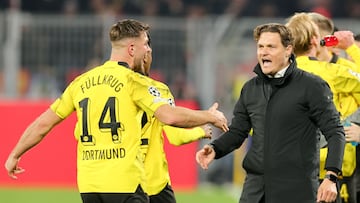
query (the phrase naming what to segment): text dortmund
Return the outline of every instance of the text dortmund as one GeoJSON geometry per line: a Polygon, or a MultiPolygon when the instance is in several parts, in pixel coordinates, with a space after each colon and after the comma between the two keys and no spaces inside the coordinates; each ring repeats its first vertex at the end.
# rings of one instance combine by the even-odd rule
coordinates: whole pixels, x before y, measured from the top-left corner
{"type": "Polygon", "coordinates": [[[125,149],[123,148],[113,148],[111,149],[92,150],[83,150],[83,154],[82,159],[85,160],[100,160],[111,159],[115,159],[124,158],[126,155],[125,149]]]}

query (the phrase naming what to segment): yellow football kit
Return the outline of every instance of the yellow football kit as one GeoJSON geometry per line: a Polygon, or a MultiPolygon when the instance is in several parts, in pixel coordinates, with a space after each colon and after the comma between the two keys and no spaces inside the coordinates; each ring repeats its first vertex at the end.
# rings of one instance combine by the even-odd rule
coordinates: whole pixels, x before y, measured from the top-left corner
{"type": "MultiPolygon", "coordinates": [[[[360,48],[356,45],[355,44],[346,49],[346,53],[350,56],[353,61],[340,57],[334,56],[331,62],[338,64],[347,66],[348,67],[352,70],[360,73],[360,48]]],[[[353,93],[353,96],[356,100],[357,105],[360,106],[360,93],[353,93]]],[[[345,98],[339,98],[340,100],[343,99],[347,99],[345,98]]],[[[345,103],[349,103],[346,101],[342,102],[345,103]]],[[[350,101],[348,102],[352,102],[354,101],[350,101]]]]}
{"type": "Polygon", "coordinates": [[[77,180],[80,193],[94,192],[109,193],[133,193],[141,182],[144,174],[143,162],[139,160],[140,149],[141,126],[137,116],[144,113],[144,110],[150,117],[160,105],[168,104],[166,99],[162,99],[161,95],[167,95],[160,90],[150,84],[152,80],[135,72],[128,68],[126,63],[111,61],[107,61],[106,63],[91,70],[79,76],[69,85],[61,96],[51,105],[51,109],[61,118],[66,118],[75,110],[78,118],[74,132],[75,138],[78,142],[77,149],[77,180]]]}
{"type": "MultiPolygon", "coordinates": [[[[142,185],[145,191],[149,195],[155,195],[160,193],[164,189],[167,184],[171,185],[170,177],[168,167],[166,156],[164,149],[164,140],[163,133],[165,133],[170,143],[177,146],[184,144],[203,138],[205,135],[205,131],[199,127],[187,129],[174,127],[165,125],[153,116],[146,115],[146,123],[144,123],[142,130],[142,144],[141,148],[145,165],[145,181],[142,185]]],[[[173,97],[169,90],[169,94],[167,95],[167,99],[170,105],[175,105],[173,97]]],[[[168,87],[160,82],[158,82],[156,87],[160,89],[168,87]]]]}
{"type": "Polygon", "coordinates": [[[350,56],[353,61],[357,66],[357,70],[359,70],[356,72],[360,72],[359,69],[360,71],[360,47],[355,44],[352,45],[345,50],[348,55],[350,56]]]}
{"type": "Polygon", "coordinates": [[[355,71],[348,67],[343,65],[335,64],[317,60],[306,56],[301,56],[296,58],[297,64],[299,68],[311,73],[317,75],[326,81],[329,85],[333,93],[334,103],[337,109],[340,112],[342,120],[357,110],[358,106],[357,102],[360,98],[356,98],[360,96],[360,73],[355,71]]]}

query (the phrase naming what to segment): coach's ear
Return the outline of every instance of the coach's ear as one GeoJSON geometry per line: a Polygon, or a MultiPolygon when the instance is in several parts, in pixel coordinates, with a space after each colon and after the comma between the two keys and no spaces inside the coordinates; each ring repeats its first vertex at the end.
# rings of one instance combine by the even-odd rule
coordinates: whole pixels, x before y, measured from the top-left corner
{"type": "Polygon", "coordinates": [[[286,57],[290,58],[290,57],[293,52],[293,46],[292,45],[288,45],[286,48],[286,57]]]}

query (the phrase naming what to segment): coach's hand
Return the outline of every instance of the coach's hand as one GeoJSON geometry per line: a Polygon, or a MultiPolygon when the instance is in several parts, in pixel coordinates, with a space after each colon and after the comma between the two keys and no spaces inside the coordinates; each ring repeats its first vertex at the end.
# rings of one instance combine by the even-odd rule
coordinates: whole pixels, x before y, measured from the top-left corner
{"type": "Polygon", "coordinates": [[[330,180],[326,178],[325,178],[320,185],[318,189],[317,196],[317,203],[330,203],[335,201],[337,196],[337,190],[336,183],[335,183],[330,180]]]}
{"type": "Polygon", "coordinates": [[[207,170],[210,163],[214,160],[215,156],[215,152],[212,146],[208,145],[205,145],[203,148],[196,153],[196,160],[199,165],[204,169],[207,170]]]}

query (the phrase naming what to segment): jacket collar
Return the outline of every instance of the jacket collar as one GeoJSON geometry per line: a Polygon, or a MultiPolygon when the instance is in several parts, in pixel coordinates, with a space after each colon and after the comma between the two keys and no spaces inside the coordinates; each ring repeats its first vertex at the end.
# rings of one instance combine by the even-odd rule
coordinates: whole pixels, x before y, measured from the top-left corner
{"type": "Polygon", "coordinates": [[[289,59],[291,62],[285,73],[284,77],[278,78],[270,78],[265,75],[262,71],[259,63],[255,66],[254,71],[258,76],[261,79],[265,81],[269,82],[274,85],[281,85],[286,81],[294,70],[296,66],[296,62],[294,54],[292,54],[289,59]]]}

